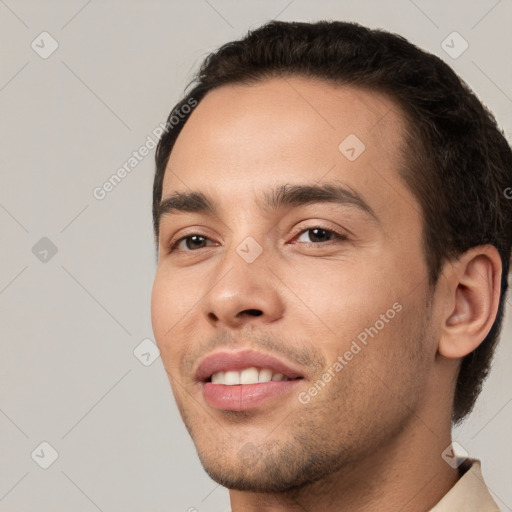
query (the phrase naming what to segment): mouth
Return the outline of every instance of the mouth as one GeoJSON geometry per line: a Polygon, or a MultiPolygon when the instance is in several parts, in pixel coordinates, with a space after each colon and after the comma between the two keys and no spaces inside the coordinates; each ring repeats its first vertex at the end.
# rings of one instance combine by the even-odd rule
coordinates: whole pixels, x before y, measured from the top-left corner
{"type": "Polygon", "coordinates": [[[235,370],[221,371],[213,373],[206,381],[211,383],[231,386],[234,385],[248,385],[260,383],[286,381],[298,379],[303,377],[290,378],[282,373],[273,371],[272,369],[266,368],[261,368],[251,367],[241,370],[235,370]]]}
{"type": "Polygon", "coordinates": [[[304,377],[300,370],[270,355],[248,350],[233,352],[220,352],[207,356],[198,367],[196,374],[196,378],[201,388],[205,401],[214,408],[222,410],[240,411],[254,409],[271,399],[284,399],[289,393],[304,377]]]}

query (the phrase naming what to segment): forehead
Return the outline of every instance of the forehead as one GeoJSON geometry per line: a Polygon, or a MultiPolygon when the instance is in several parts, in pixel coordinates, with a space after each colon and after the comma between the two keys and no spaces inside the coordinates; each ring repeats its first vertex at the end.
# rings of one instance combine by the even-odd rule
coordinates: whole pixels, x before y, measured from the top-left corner
{"type": "Polygon", "coordinates": [[[389,195],[408,196],[409,201],[414,201],[399,178],[398,169],[403,163],[401,150],[405,128],[404,118],[398,105],[383,94],[346,86],[336,86],[320,81],[296,77],[281,77],[250,85],[225,85],[208,93],[194,110],[178,137],[170,156],[164,179],[162,198],[176,191],[207,191],[221,200],[254,201],[254,191],[267,189],[283,183],[319,183],[326,181],[338,180],[370,197],[378,209],[389,201],[389,195]]]}

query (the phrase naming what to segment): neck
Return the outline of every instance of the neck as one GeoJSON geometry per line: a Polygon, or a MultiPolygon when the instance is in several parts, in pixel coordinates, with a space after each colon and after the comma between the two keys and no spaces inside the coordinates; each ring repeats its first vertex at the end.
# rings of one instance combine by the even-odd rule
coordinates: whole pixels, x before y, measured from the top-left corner
{"type": "Polygon", "coordinates": [[[449,424],[444,426],[439,424],[427,425],[416,415],[404,430],[385,446],[319,481],[302,488],[278,494],[253,493],[231,490],[230,495],[232,512],[304,512],[304,510],[321,510],[325,512],[343,512],[348,511],[375,512],[384,510],[406,510],[410,512],[424,512],[430,510],[453,486],[459,478],[458,469],[453,469],[441,458],[441,454],[451,442],[451,429],[449,424]]]}

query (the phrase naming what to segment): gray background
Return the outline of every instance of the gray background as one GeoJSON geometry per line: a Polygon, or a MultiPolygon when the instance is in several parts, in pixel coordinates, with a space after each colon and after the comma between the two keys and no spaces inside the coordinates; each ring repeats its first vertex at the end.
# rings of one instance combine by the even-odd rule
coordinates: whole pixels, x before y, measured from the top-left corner
{"type": "MultiPolygon", "coordinates": [[[[495,114],[510,140],[512,131],[511,1],[316,1],[242,1],[214,0],[130,2],[0,0],[0,218],[1,248],[0,280],[1,342],[0,373],[0,511],[185,511],[192,507],[200,511],[229,511],[228,493],[205,475],[178,414],[160,357],[147,367],[148,354],[137,359],[133,352],[143,339],[151,339],[150,294],[155,267],[150,214],[154,150],[102,201],[93,198],[92,189],[101,185],[140,147],[178,99],[197,65],[210,51],[273,18],[310,21],[322,19],[351,20],[397,32],[446,60],[470,85],[495,114]],[[467,50],[455,60],[440,45],[455,30],[470,44],[467,50]],[[45,60],[30,46],[33,41],[48,51],[51,42],[39,34],[47,30],[60,46],[45,60]],[[58,452],[58,458],[47,470],[38,466],[52,457],[48,448],[38,446],[45,440],[58,452]],[[53,255],[47,240],[51,240],[58,251],[53,255]]],[[[509,298],[505,329],[490,378],[471,418],[453,436],[474,457],[483,459],[483,474],[502,510],[512,510],[510,425],[512,420],[512,379],[507,363],[511,360],[512,304],[509,298]]]]}

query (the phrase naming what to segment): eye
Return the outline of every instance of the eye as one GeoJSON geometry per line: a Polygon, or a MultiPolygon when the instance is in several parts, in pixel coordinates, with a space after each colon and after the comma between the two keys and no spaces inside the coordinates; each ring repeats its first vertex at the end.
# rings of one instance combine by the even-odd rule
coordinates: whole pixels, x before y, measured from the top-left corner
{"type": "MultiPolygon", "coordinates": [[[[321,226],[313,226],[315,227],[310,227],[299,232],[299,234],[293,239],[309,245],[316,245],[320,244],[325,246],[327,242],[334,240],[342,241],[347,239],[347,236],[341,234],[333,230],[325,228],[321,226]],[[311,241],[303,240],[301,241],[300,238],[304,238],[302,237],[307,236],[311,241]]],[[[296,243],[295,241],[291,243],[296,243]]]]}
{"type": "Polygon", "coordinates": [[[169,247],[170,251],[178,250],[186,252],[192,252],[196,249],[201,249],[205,247],[206,241],[211,240],[203,235],[197,233],[193,233],[182,237],[174,241],[170,241],[169,247]],[[186,248],[185,250],[183,247],[183,243],[186,248]]]}
{"type": "MultiPolygon", "coordinates": [[[[342,241],[347,239],[347,236],[341,234],[331,229],[320,226],[314,226],[302,230],[296,235],[291,243],[297,243],[297,241],[303,244],[316,246],[321,245],[327,245],[327,242],[336,241],[342,241]],[[307,235],[310,241],[300,239],[307,235]]],[[[212,240],[205,236],[198,233],[192,233],[176,240],[172,240],[168,245],[170,252],[178,251],[187,252],[194,252],[198,249],[202,249],[207,247],[207,242],[212,240]]]]}

